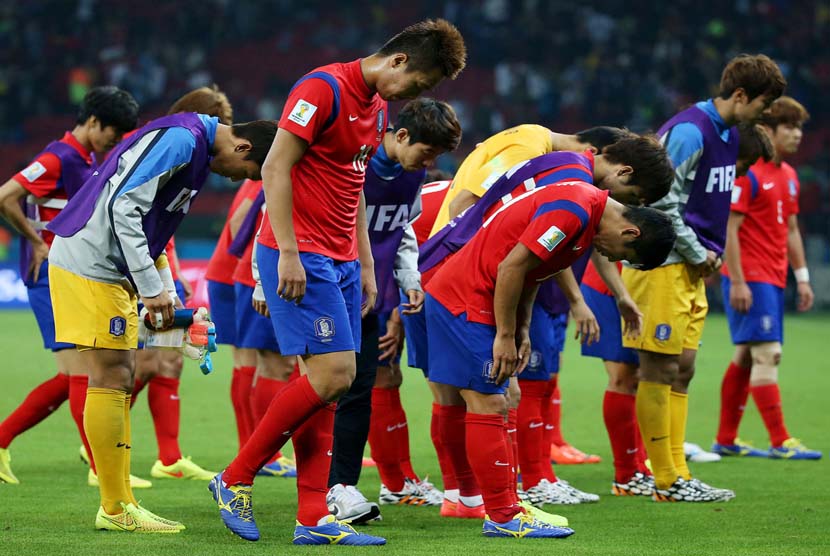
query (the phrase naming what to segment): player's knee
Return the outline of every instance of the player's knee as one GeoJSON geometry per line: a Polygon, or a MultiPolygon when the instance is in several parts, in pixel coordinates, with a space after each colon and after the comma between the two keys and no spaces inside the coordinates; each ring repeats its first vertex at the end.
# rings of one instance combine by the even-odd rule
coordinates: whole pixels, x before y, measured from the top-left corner
{"type": "Polygon", "coordinates": [[[765,342],[763,343],[755,344],[750,347],[752,359],[752,368],[749,382],[753,385],[773,384],[778,382],[778,366],[780,363],[782,351],[780,342],[765,342]]]}

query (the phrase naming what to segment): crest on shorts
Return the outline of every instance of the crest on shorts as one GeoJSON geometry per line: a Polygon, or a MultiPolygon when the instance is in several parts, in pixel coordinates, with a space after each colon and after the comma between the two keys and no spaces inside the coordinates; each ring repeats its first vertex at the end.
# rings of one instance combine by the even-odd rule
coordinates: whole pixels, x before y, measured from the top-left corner
{"type": "Polygon", "coordinates": [[[109,331],[112,336],[119,337],[124,335],[126,330],[126,318],[119,316],[110,318],[109,331]]]}
{"type": "Polygon", "coordinates": [[[668,324],[660,324],[656,326],[655,333],[655,338],[661,341],[665,341],[669,339],[671,335],[671,326],[668,324]]]}
{"type": "Polygon", "coordinates": [[[330,317],[320,317],[314,321],[315,335],[322,340],[327,340],[335,335],[335,328],[333,319],[330,317]]]}
{"type": "Polygon", "coordinates": [[[536,350],[532,350],[531,353],[528,365],[531,368],[537,368],[541,367],[542,361],[542,353],[536,350]]]}
{"type": "Polygon", "coordinates": [[[773,327],[773,319],[771,315],[762,316],[760,321],[762,330],[767,333],[771,331],[773,327]]]}
{"type": "Polygon", "coordinates": [[[482,371],[482,375],[486,382],[494,382],[494,379],[491,379],[491,374],[493,369],[494,361],[491,359],[484,362],[482,371]]]}

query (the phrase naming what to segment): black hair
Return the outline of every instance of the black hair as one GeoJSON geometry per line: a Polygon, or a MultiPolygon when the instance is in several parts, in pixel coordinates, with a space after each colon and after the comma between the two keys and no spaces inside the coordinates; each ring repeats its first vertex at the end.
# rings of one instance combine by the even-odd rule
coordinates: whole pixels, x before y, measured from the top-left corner
{"type": "Polygon", "coordinates": [[[633,171],[630,180],[630,184],[639,186],[642,192],[643,200],[646,205],[654,203],[668,194],[674,177],[674,168],[666,150],[660,143],[656,136],[631,134],[601,150],[601,154],[605,156],[610,162],[631,166],[633,171]]]}
{"type": "Polygon", "coordinates": [[[410,144],[422,143],[448,151],[455,150],[460,143],[462,134],[461,127],[454,110],[448,103],[429,98],[420,98],[408,102],[401,110],[398,115],[393,130],[407,129],[410,144]]]}
{"type": "Polygon", "coordinates": [[[608,146],[618,142],[623,139],[637,135],[627,129],[609,126],[596,126],[580,131],[575,134],[579,142],[589,144],[597,148],[600,152],[608,146]]]}
{"type": "Polygon", "coordinates": [[[278,125],[276,121],[268,120],[257,120],[249,122],[236,124],[231,125],[231,130],[234,136],[247,140],[251,143],[252,147],[246,156],[244,160],[251,160],[262,166],[274,140],[277,131],[278,125]]]}
{"type": "Polygon", "coordinates": [[[675,243],[677,235],[673,227],[671,219],[664,212],[648,207],[636,207],[627,205],[622,215],[625,219],[638,227],[640,231],[640,235],[625,245],[635,250],[636,260],[628,261],[641,270],[650,270],[658,267],[663,264],[668,257],[675,243]]]}
{"type": "Polygon", "coordinates": [[[114,86],[102,86],[90,89],[85,96],[81,103],[76,120],[77,125],[83,125],[91,116],[95,116],[99,121],[102,128],[112,126],[122,133],[135,129],[137,125],[139,105],[130,93],[114,86]]]}
{"type": "Polygon", "coordinates": [[[438,18],[434,20],[428,19],[415,24],[411,25],[390,39],[378,50],[378,54],[387,56],[402,52],[408,56],[407,71],[428,71],[434,68],[440,69],[442,76],[455,79],[466,65],[466,48],[462,35],[455,26],[446,20],[438,18]]]}

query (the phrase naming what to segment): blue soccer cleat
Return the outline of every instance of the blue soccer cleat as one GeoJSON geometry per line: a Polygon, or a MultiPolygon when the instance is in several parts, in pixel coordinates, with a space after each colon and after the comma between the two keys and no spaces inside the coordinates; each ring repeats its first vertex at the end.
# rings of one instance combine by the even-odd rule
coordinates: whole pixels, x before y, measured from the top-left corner
{"type": "Polygon", "coordinates": [[[260,537],[259,531],[255,523],[252,506],[251,485],[224,486],[222,478],[224,471],[215,476],[209,484],[209,489],[219,507],[221,517],[226,527],[241,538],[251,541],[257,541],[260,537]]]}
{"type": "Polygon", "coordinates": [[[303,526],[297,521],[294,534],[293,545],[346,545],[359,546],[386,545],[386,539],[379,537],[357,532],[349,524],[336,520],[334,516],[329,515],[323,525],[311,526],[303,526]]]}
{"type": "Polygon", "coordinates": [[[564,538],[573,534],[574,530],[568,527],[562,527],[550,525],[542,522],[525,513],[519,513],[513,519],[505,523],[498,523],[490,519],[485,519],[483,525],[482,534],[491,537],[524,538],[564,538]]]}
{"type": "Polygon", "coordinates": [[[275,461],[267,464],[260,469],[257,473],[258,476],[263,476],[289,478],[297,478],[296,466],[287,458],[281,457],[275,461]]]}
{"type": "Polygon", "coordinates": [[[822,458],[822,452],[816,450],[812,450],[803,445],[799,439],[793,438],[789,438],[783,442],[782,446],[778,447],[771,447],[769,451],[769,457],[773,459],[808,460],[818,460],[822,458]]]}
{"type": "Polygon", "coordinates": [[[723,456],[754,457],[760,457],[765,458],[769,457],[769,452],[764,450],[757,449],[749,443],[736,438],[733,444],[725,444],[713,443],[711,451],[716,454],[723,456]]]}

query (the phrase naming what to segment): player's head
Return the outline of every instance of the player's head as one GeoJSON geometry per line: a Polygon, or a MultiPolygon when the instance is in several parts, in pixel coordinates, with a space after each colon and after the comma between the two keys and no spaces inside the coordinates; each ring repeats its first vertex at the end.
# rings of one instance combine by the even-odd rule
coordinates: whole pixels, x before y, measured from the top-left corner
{"type": "Polygon", "coordinates": [[[590,145],[590,149],[596,154],[600,152],[606,147],[615,143],[625,138],[636,136],[634,133],[624,128],[609,126],[597,126],[577,132],[575,136],[580,143],[590,145]]]}
{"type": "Polygon", "coordinates": [[[87,135],[93,151],[102,153],[111,150],[121,139],[124,133],[135,129],[138,119],[138,104],[131,94],[114,86],[93,87],[89,90],[82,101],[77,114],[76,125],[86,127],[87,135]]]}
{"type": "Polygon", "coordinates": [[[414,171],[430,166],[439,155],[445,152],[455,150],[460,143],[462,134],[460,124],[454,111],[449,104],[429,98],[421,98],[407,102],[398,115],[392,132],[393,142],[387,151],[391,158],[401,164],[406,171],[414,171]]]}
{"type": "Polygon", "coordinates": [[[611,261],[625,260],[643,270],[649,270],[658,267],[666,260],[672,249],[677,237],[670,218],[663,212],[647,207],[624,206],[609,198],[598,231],[593,240],[594,248],[611,261]]]}
{"type": "Polygon", "coordinates": [[[776,153],[782,156],[792,154],[798,150],[802,137],[802,125],[811,117],[804,106],[793,98],[788,96],[782,96],[773,102],[769,109],[762,116],[762,124],[767,127],[776,153]]]}
{"type": "Polygon", "coordinates": [[[374,56],[383,59],[384,67],[378,77],[375,87],[379,95],[386,100],[414,99],[425,91],[433,88],[445,78],[455,79],[466,65],[466,48],[462,35],[455,26],[443,19],[429,19],[409,26],[386,42],[374,56]]]}
{"type": "Polygon", "coordinates": [[[775,153],[773,145],[767,133],[762,125],[758,124],[749,123],[738,125],[739,139],[739,145],[736,163],[736,175],[741,176],[745,175],[753,164],[757,161],[761,160],[768,161],[772,159],[775,153]]]}
{"type": "Polygon", "coordinates": [[[653,135],[638,135],[628,132],[618,140],[604,147],[600,152],[605,167],[603,174],[598,180],[595,175],[595,184],[598,188],[610,191],[611,197],[624,204],[647,205],[653,203],[668,194],[674,174],[674,169],[665,149],[653,135]]]}
{"type": "Polygon", "coordinates": [[[210,87],[200,87],[185,94],[176,101],[169,109],[168,115],[184,112],[194,112],[205,115],[218,117],[220,123],[227,125],[231,125],[233,121],[233,112],[232,107],[226,95],[215,84],[210,87]]]}
{"type": "Polygon", "coordinates": [[[231,126],[219,125],[214,143],[214,150],[210,166],[212,171],[234,180],[240,180],[246,178],[256,180],[261,179],[261,168],[273,142],[277,131],[277,122],[268,120],[259,120],[250,122],[235,124],[231,126]]]}
{"type": "Polygon", "coordinates": [[[767,56],[762,54],[755,55],[741,54],[730,61],[723,71],[720,84],[719,97],[725,100],[731,100],[734,106],[732,119],[736,123],[757,121],[773,101],[782,95],[786,86],[786,81],[777,64],[767,56]]]}

